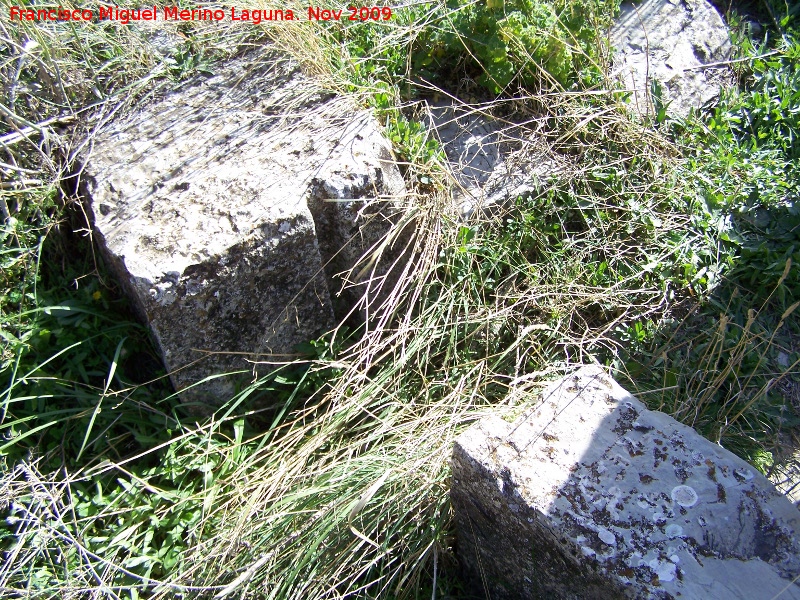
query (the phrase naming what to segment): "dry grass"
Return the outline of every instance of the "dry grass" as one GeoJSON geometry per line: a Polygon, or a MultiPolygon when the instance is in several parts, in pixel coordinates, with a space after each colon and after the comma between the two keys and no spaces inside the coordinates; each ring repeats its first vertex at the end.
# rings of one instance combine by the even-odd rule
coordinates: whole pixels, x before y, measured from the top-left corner
{"type": "MultiPolygon", "coordinates": [[[[0,480],[0,503],[9,516],[0,534],[5,555],[0,570],[0,589],[7,597],[50,598],[228,597],[233,598],[441,598],[458,596],[449,502],[449,461],[454,437],[488,412],[511,416],[533,403],[543,382],[585,362],[617,360],[629,343],[634,323],[660,323],[681,294],[704,292],[697,276],[684,270],[700,248],[708,251],[707,267],[720,269],[719,247],[694,226],[675,148],[658,132],[631,119],[614,95],[600,89],[584,94],[560,92],[459,106],[460,111],[499,123],[495,139],[511,165],[533,154],[560,164],[552,179],[542,175],[523,200],[464,218],[451,195],[463,165],[427,144],[437,133],[422,128],[401,143],[410,195],[387,239],[370,250],[345,279],[370,283],[371,292],[356,309],[371,316],[360,338],[334,357],[317,360],[307,376],[326,380],[310,397],[293,397],[276,413],[244,410],[246,398],[269,389],[269,378],[257,380],[208,423],[188,423],[164,414],[163,424],[174,432],[170,440],[130,457],[96,457],[71,473],[34,454],[10,467],[0,480]]],[[[88,128],[218,58],[259,47],[254,27],[194,24],[187,30],[160,30],[187,52],[173,53],[144,29],[111,23],[80,29],[26,25],[13,30],[3,21],[0,34],[9,52],[0,67],[7,91],[16,97],[2,141],[18,193],[31,203],[41,200],[39,189],[24,182],[29,170],[42,173],[43,187],[52,186],[76,148],[59,125],[78,119],[88,128]]],[[[368,103],[377,92],[389,97],[379,109],[390,133],[427,112],[426,100],[401,100],[406,82],[353,81],[355,66],[368,62],[337,41],[336,31],[297,21],[263,27],[270,38],[331,89],[352,94],[354,103],[368,103]]],[[[728,385],[745,353],[769,353],[774,339],[754,330],[748,319],[732,347],[722,343],[731,325],[722,321],[710,335],[703,368],[683,382],[687,395],[679,399],[667,393],[677,385],[664,381],[661,404],[684,420],[698,422],[714,396],[728,385]]],[[[726,429],[751,419],[748,411],[767,390],[739,377],[743,393],[725,407],[726,429]]],[[[401,21],[387,25],[385,43],[407,49],[419,30],[401,21]]],[[[29,261],[34,246],[19,244],[18,253],[29,261]]],[[[5,200],[15,215],[22,200],[5,200]]],[[[332,347],[345,331],[336,330],[328,340],[332,347]]],[[[10,405],[10,388],[4,400],[3,420],[10,405]]],[[[433,85],[425,93],[447,96],[433,85]]]]}

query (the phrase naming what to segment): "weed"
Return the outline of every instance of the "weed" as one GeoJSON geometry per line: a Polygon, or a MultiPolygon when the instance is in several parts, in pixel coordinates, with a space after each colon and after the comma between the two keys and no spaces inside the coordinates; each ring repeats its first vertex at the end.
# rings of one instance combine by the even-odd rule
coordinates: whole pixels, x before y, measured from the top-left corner
{"type": "MultiPolygon", "coordinates": [[[[695,208],[696,228],[717,240],[716,253],[723,258],[713,272],[704,267],[705,285],[699,303],[681,323],[674,322],[648,336],[633,332],[633,347],[625,360],[630,384],[657,406],[698,429],[702,433],[764,468],[781,435],[798,424],[790,399],[781,390],[781,382],[797,379],[796,338],[798,327],[795,312],[800,283],[797,248],[800,241],[800,219],[795,205],[798,195],[797,139],[800,98],[797,93],[797,69],[794,57],[800,51],[795,32],[786,32],[769,58],[753,58],[744,90],[729,90],[707,114],[693,114],[686,122],[673,124],[677,136],[687,139],[685,174],[701,201],[695,208]]],[[[749,45],[749,51],[757,56],[766,52],[749,45]]]]}
{"type": "Polygon", "coordinates": [[[485,4],[454,1],[447,3],[446,9],[420,37],[413,56],[416,76],[430,79],[452,71],[453,65],[464,64],[466,72],[476,74],[477,81],[493,94],[511,90],[512,83],[528,90],[537,91],[555,88],[568,88],[576,82],[588,87],[600,81],[604,51],[602,35],[619,6],[613,2],[592,2],[579,5],[571,2],[543,2],[527,0],[494,0],[485,4]]]}

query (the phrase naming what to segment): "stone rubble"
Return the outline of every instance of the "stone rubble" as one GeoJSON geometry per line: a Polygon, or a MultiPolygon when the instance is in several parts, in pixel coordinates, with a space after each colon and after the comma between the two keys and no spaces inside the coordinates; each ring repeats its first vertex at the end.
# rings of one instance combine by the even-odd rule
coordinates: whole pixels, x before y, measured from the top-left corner
{"type": "Polygon", "coordinates": [[[453,181],[453,196],[462,216],[466,217],[502,204],[507,200],[536,191],[536,183],[563,170],[564,165],[556,161],[546,143],[523,125],[492,117],[485,107],[446,102],[428,104],[426,123],[429,132],[442,146],[453,181]]]}

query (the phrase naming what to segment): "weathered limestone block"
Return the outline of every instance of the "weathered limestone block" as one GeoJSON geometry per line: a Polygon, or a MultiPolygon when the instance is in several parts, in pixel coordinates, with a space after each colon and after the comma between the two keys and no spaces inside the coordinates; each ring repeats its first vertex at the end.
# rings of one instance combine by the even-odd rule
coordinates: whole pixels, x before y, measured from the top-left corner
{"type": "MultiPolygon", "coordinates": [[[[356,248],[385,233],[393,217],[394,203],[404,192],[404,185],[387,142],[368,113],[356,111],[348,101],[324,93],[290,61],[267,53],[261,57],[240,59],[221,66],[217,76],[197,80],[128,117],[111,123],[97,134],[85,159],[82,184],[95,234],[107,259],[129,293],[142,319],[150,325],[176,389],[183,389],[212,374],[235,369],[250,371],[253,365],[244,359],[285,360],[297,344],[319,335],[335,324],[331,294],[336,284],[325,266],[350,235],[356,248]],[[343,189],[334,217],[320,189],[343,189]],[[378,212],[384,217],[380,220],[365,218],[378,212]]],[[[232,395],[237,378],[222,377],[182,392],[183,400],[218,405],[232,395]]]]}
{"type": "Polygon", "coordinates": [[[317,237],[325,266],[337,316],[343,316],[355,311],[363,321],[369,317],[360,301],[370,299],[373,309],[392,290],[400,266],[397,260],[408,257],[404,250],[410,234],[407,229],[394,228],[395,236],[388,240],[386,235],[397,221],[396,201],[405,194],[405,183],[393,161],[389,146],[370,119],[361,118],[352,122],[340,133],[339,146],[344,152],[328,161],[312,180],[308,190],[308,206],[314,216],[317,237]],[[382,198],[375,198],[375,190],[384,190],[382,198]],[[380,264],[376,265],[371,259],[380,255],[380,264]],[[356,273],[347,273],[357,264],[356,273]]]}
{"type": "Polygon", "coordinates": [[[792,581],[800,575],[800,546],[796,537],[800,521],[800,513],[770,482],[745,462],[665,414],[648,410],[597,367],[586,367],[550,387],[535,408],[512,424],[494,417],[478,423],[457,439],[453,457],[452,501],[456,516],[458,553],[475,592],[492,600],[541,598],[546,599],[672,598],[742,600],[800,598],[800,586],[792,581]]]}
{"type": "Polygon", "coordinates": [[[686,117],[691,107],[698,107],[717,96],[721,84],[730,81],[730,69],[724,66],[703,66],[728,60],[731,50],[728,29],[716,9],[705,0],[645,0],[641,3],[626,1],[621,7],[621,13],[611,31],[612,44],[617,50],[614,60],[614,73],[620,78],[627,89],[634,90],[632,103],[639,114],[653,114],[653,102],[650,92],[653,79],[663,87],[662,98],[669,114],[686,117]]]}

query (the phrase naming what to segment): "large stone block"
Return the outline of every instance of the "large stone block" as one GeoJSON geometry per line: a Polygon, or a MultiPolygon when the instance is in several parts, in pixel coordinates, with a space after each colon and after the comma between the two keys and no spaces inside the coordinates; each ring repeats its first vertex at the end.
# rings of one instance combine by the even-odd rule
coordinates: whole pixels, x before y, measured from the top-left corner
{"type": "Polygon", "coordinates": [[[232,395],[237,380],[225,376],[185,390],[206,376],[236,369],[251,371],[253,360],[280,361],[293,354],[295,345],[320,335],[335,323],[332,294],[339,286],[328,263],[333,259],[341,270],[391,226],[395,203],[404,193],[404,184],[387,143],[373,119],[344,99],[331,96],[302,74],[293,62],[268,53],[257,58],[241,58],[219,67],[217,75],[193,81],[130,116],[113,121],[94,136],[82,174],[82,185],[95,235],[107,259],[131,297],[140,317],[150,325],[174,384],[184,399],[217,406],[232,395]]]}
{"type": "Polygon", "coordinates": [[[622,81],[625,87],[633,91],[632,105],[640,114],[653,114],[653,99],[651,95],[651,85],[655,80],[662,88],[662,100],[671,115],[686,116],[692,107],[699,108],[718,94],[721,85],[731,81],[730,68],[720,63],[726,61],[732,53],[728,29],[716,9],[705,0],[644,0],[644,2],[623,2],[619,17],[613,26],[611,34],[612,44],[617,50],[614,60],[614,72],[622,81]]]}
{"type": "Polygon", "coordinates": [[[456,516],[458,553],[469,582],[479,596],[494,599],[548,599],[670,598],[742,600],[800,598],[800,548],[796,536],[800,522],[800,511],[764,477],[745,462],[665,414],[648,410],[597,367],[586,367],[550,387],[533,409],[513,424],[494,417],[478,423],[457,439],[453,457],[452,501],[456,516]]]}

